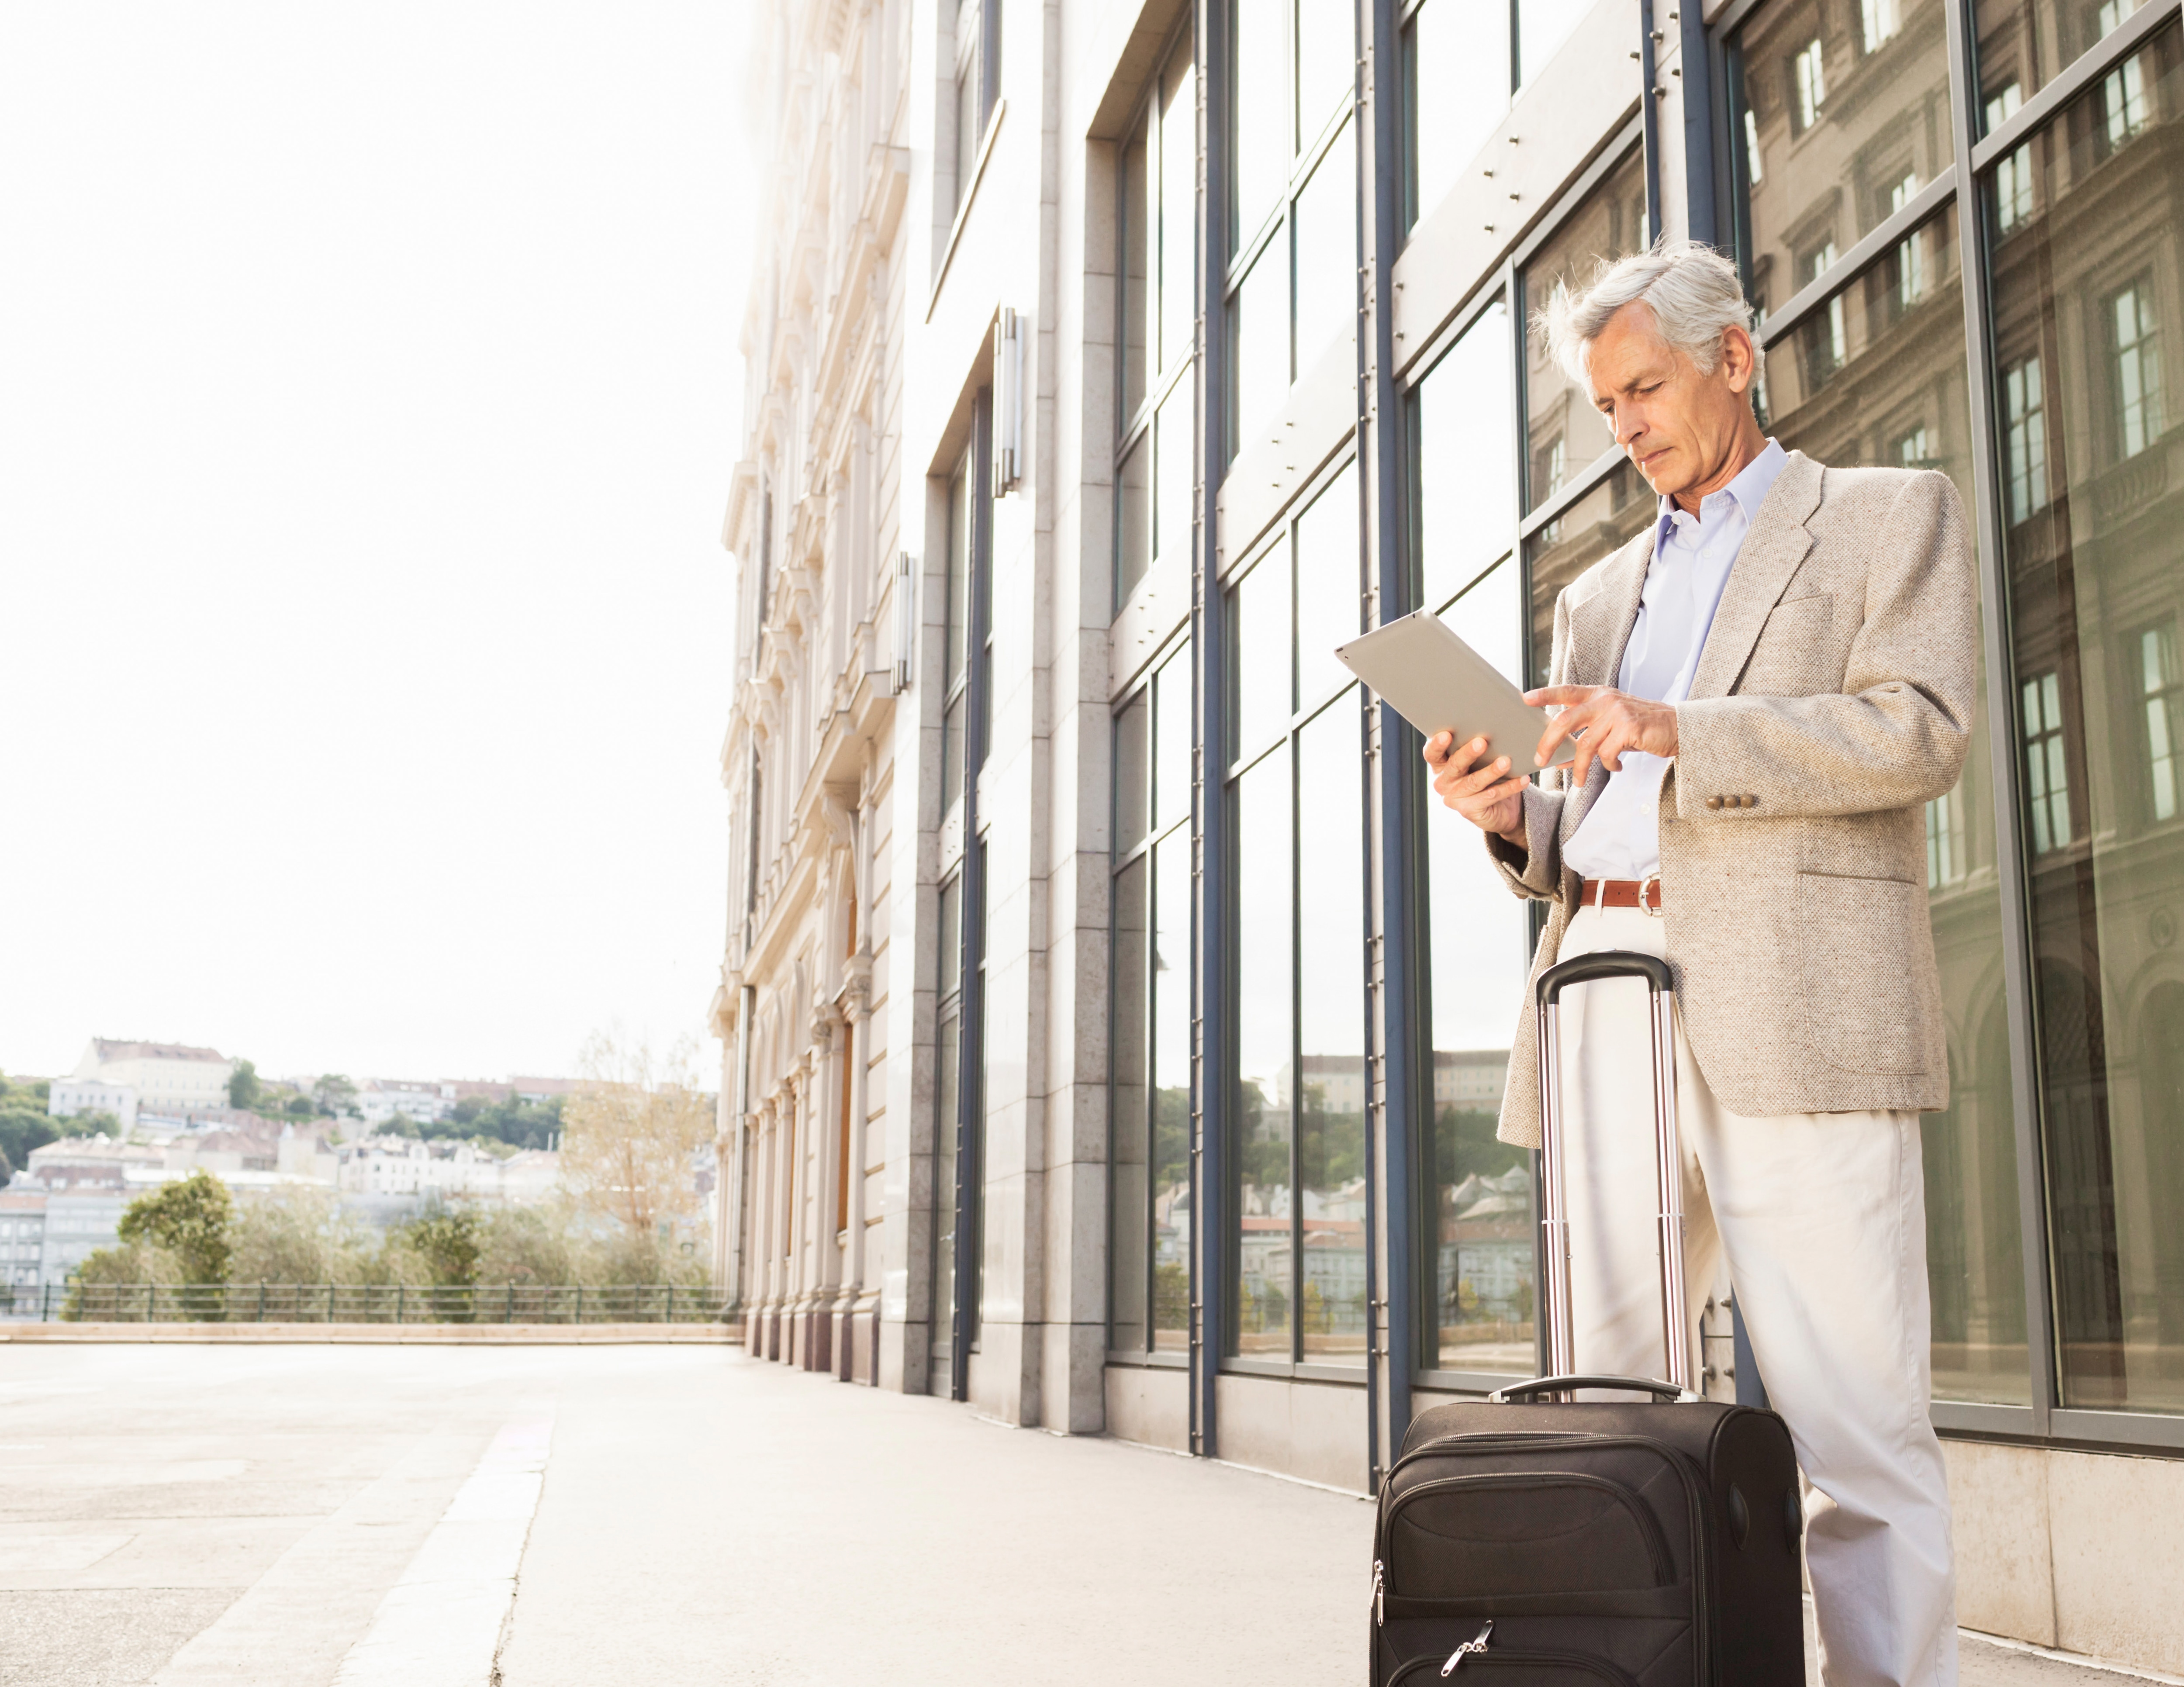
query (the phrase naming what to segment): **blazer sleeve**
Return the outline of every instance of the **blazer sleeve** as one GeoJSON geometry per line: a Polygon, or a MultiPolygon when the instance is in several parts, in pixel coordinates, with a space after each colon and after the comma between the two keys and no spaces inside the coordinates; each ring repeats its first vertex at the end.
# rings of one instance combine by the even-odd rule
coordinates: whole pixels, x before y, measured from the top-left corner
{"type": "MultiPolygon", "coordinates": [[[[1522,850],[1492,832],[1482,833],[1490,859],[1507,888],[1522,899],[1556,899],[1561,894],[1560,826],[1567,783],[1566,771],[1559,767],[1546,771],[1542,781],[1529,784],[1522,794],[1526,844],[1522,850]]],[[[1568,660],[1568,614],[1564,598],[1557,597],[1550,668],[1550,683],[1564,684],[1568,660]]]]}
{"type": "Polygon", "coordinates": [[[1864,623],[1851,644],[1841,692],[1798,697],[1730,696],[1686,701],[1677,705],[1678,744],[1673,783],[1677,818],[1696,819],[1709,793],[1754,796],[1754,818],[1849,815],[1909,806],[1939,798],[1956,784],[1969,748],[1977,667],[1976,594],[1964,513],[1954,486],[1944,475],[1930,471],[1908,477],[1871,544],[1864,623]]]}

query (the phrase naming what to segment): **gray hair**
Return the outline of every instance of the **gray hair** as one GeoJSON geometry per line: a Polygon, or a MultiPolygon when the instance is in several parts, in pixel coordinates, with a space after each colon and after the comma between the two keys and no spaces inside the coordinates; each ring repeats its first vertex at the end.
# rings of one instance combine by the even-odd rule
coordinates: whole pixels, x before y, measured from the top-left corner
{"type": "Polygon", "coordinates": [[[1724,331],[1733,326],[1750,331],[1753,317],[1734,262],[1714,248],[1692,240],[1662,240],[1651,248],[1613,261],[1602,259],[1589,283],[1575,294],[1561,283],[1534,321],[1555,359],[1580,386],[1585,381],[1588,350],[1618,311],[1633,303],[1645,304],[1665,343],[1689,356],[1702,373],[1712,375],[1719,368],[1724,331]]]}

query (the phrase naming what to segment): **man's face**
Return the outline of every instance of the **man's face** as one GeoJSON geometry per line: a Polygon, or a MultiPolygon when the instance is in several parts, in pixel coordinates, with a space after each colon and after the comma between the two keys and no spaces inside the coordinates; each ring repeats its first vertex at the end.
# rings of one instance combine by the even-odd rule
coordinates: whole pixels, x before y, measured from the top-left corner
{"type": "Polygon", "coordinates": [[[1590,395],[1622,448],[1658,495],[1674,497],[1706,482],[1730,459],[1750,421],[1748,389],[1754,364],[1750,339],[1739,329],[1727,331],[1719,368],[1710,376],[1661,339],[1650,309],[1635,303],[1618,311],[1591,347],[1587,367],[1590,395]]]}

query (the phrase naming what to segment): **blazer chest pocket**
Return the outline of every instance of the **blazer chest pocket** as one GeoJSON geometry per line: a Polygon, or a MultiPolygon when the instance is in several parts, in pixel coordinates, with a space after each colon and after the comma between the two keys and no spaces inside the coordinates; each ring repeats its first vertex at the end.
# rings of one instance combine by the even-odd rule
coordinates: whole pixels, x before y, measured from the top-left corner
{"type": "Polygon", "coordinates": [[[1908,881],[1805,872],[1797,878],[1802,985],[1808,1035],[1823,1060],[1838,1070],[1869,1074],[1914,1074],[1925,1069],[1926,1005],[1920,984],[1925,972],[1917,962],[1926,938],[1927,897],[1925,887],[1908,881]]]}
{"type": "Polygon", "coordinates": [[[1778,603],[1768,616],[1735,690],[1739,695],[1801,696],[1841,689],[1843,657],[1833,637],[1833,595],[1820,593],[1778,603]]]}

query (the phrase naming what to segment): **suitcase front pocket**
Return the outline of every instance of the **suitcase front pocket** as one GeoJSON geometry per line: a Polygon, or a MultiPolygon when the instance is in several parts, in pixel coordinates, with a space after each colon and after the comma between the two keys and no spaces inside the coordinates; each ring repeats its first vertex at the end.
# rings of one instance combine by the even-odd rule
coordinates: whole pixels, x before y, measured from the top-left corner
{"type": "Polygon", "coordinates": [[[1674,1580],[1668,1549],[1650,1507],[1624,1485],[1586,1473],[1563,1472],[1552,1474],[1490,1474],[1446,1478],[1421,1484],[1401,1495],[1386,1523],[1387,1593],[1407,1600],[1482,1599],[1549,1590],[1572,1595],[1668,1586],[1674,1580]]]}
{"type": "Polygon", "coordinates": [[[1607,1662],[1572,1653],[1525,1651],[1491,1650],[1461,1657],[1457,1668],[1444,1675],[1447,1660],[1429,1656],[1407,1662],[1388,1679],[1388,1687],[1437,1687],[1444,1679],[1457,1687],[1637,1687],[1631,1676],[1607,1662]]]}

